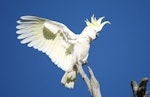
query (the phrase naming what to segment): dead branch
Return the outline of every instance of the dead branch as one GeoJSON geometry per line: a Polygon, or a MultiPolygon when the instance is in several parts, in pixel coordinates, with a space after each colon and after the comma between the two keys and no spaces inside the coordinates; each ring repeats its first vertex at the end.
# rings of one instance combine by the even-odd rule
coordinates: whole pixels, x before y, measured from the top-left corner
{"type": "Polygon", "coordinates": [[[147,97],[150,92],[150,91],[146,91],[146,87],[148,80],[148,78],[143,78],[140,83],[139,86],[136,81],[132,80],[134,81],[131,81],[131,85],[133,92],[134,97],[147,97]]]}
{"type": "Polygon", "coordinates": [[[85,82],[92,96],[93,97],[101,97],[100,86],[98,81],[97,81],[91,68],[89,66],[88,68],[90,76],[90,80],[84,71],[82,67],[82,63],[80,63],[76,65],[77,69],[78,69],[79,73],[85,82]]]}

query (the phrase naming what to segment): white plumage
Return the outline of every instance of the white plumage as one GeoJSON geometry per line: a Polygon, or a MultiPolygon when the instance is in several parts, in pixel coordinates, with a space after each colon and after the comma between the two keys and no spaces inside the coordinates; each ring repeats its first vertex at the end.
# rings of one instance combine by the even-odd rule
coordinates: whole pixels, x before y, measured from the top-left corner
{"type": "Polygon", "coordinates": [[[19,25],[15,28],[20,29],[15,33],[19,34],[18,39],[21,39],[21,44],[23,44],[27,43],[28,45],[28,47],[32,47],[47,54],[54,63],[63,70],[66,72],[62,78],[61,83],[65,85],[65,86],[69,88],[73,88],[77,73],[77,69],[75,65],[76,65],[80,60],[83,64],[87,62],[88,54],[90,46],[90,44],[96,37],[96,36],[101,29],[102,29],[105,24],[110,23],[109,21],[101,22],[104,17],[102,17],[97,20],[96,19],[93,15],[91,18],[91,24],[87,19],[86,22],[87,26],[84,29],[81,34],[75,34],[63,24],[58,22],[34,16],[22,16],[20,20],[16,21],[19,25]]]}

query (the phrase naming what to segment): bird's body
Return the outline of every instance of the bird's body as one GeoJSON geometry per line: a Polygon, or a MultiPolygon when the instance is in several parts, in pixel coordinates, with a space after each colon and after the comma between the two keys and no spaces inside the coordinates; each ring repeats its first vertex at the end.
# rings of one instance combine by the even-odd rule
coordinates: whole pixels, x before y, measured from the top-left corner
{"type": "Polygon", "coordinates": [[[98,32],[102,29],[105,24],[109,23],[110,22],[106,21],[102,23],[101,22],[104,17],[100,18],[97,21],[96,19],[93,15],[91,18],[91,23],[88,21],[86,21],[87,26],[84,29],[81,34],[75,34],[70,30],[63,24],[58,22],[38,17],[32,16],[23,16],[22,15],[21,20],[17,21],[17,23],[21,24],[17,26],[17,29],[20,29],[15,33],[20,34],[17,39],[22,39],[21,43],[23,44],[28,43],[28,47],[32,47],[47,54],[54,63],[63,70],[65,71],[65,73],[61,81],[62,84],[69,88],[73,88],[74,87],[74,83],[76,78],[77,72],[76,64],[78,64],[78,62],[82,62],[82,64],[84,64],[88,61],[87,60],[89,53],[90,43],[95,39],[98,32]]]}

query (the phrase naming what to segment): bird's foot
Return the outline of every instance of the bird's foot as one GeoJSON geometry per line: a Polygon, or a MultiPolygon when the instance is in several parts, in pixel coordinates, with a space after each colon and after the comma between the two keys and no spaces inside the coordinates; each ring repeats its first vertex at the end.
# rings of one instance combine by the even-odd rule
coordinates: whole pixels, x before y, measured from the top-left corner
{"type": "Polygon", "coordinates": [[[82,61],[83,65],[87,65],[88,64],[88,60],[84,60],[82,61]]]}

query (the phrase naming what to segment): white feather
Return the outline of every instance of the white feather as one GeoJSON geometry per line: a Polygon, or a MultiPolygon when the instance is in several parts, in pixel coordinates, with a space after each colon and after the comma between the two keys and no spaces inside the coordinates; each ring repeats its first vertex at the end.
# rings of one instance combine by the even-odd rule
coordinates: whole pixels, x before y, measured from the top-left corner
{"type": "Polygon", "coordinates": [[[23,39],[33,35],[32,33],[24,33],[19,36],[18,35],[18,39],[23,39]]]}
{"type": "Polygon", "coordinates": [[[43,38],[42,39],[36,46],[35,46],[38,50],[43,52],[42,49],[46,40],[43,38]]]}
{"type": "Polygon", "coordinates": [[[31,40],[33,41],[28,44],[28,47],[32,47],[32,46],[36,49],[37,49],[36,46],[40,44],[39,43],[42,41],[42,37],[38,37],[40,38],[37,38],[33,40],[31,40]]]}
{"type": "MultiPolygon", "coordinates": [[[[66,69],[69,67],[70,61],[70,57],[72,56],[67,55],[66,57],[66,52],[69,46],[73,44],[67,42],[71,39],[74,40],[78,37],[74,33],[63,24],[62,24],[58,22],[53,21],[46,19],[33,16],[22,16],[20,21],[19,19],[17,22],[19,25],[15,28],[20,29],[15,33],[19,34],[18,39],[22,39],[21,43],[23,44],[28,43],[28,47],[32,47],[47,54],[56,65],[65,71],[69,71],[66,69]],[[46,28],[46,30],[43,29],[46,28]],[[42,32],[45,31],[47,32],[42,32]],[[46,35],[48,36],[45,36],[46,35]]],[[[70,68],[72,68],[72,65],[70,65],[70,68]]]]}

